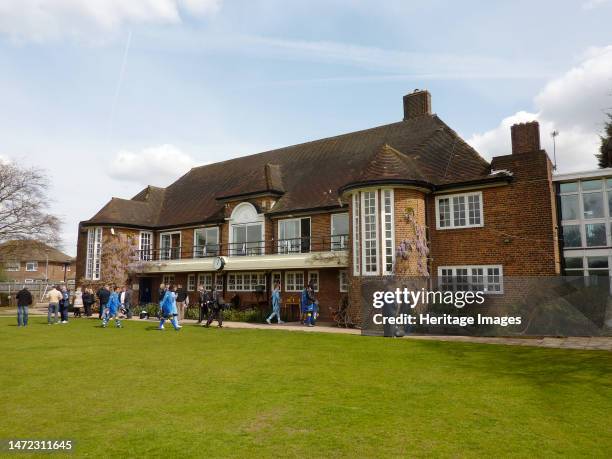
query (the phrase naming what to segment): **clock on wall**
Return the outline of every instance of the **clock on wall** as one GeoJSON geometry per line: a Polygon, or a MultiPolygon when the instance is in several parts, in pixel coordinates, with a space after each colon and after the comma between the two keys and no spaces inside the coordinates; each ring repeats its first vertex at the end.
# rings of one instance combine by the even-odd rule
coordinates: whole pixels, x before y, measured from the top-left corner
{"type": "Polygon", "coordinates": [[[213,263],[213,268],[218,271],[222,270],[225,264],[225,259],[224,261],[223,257],[218,256],[214,258],[213,263]]]}

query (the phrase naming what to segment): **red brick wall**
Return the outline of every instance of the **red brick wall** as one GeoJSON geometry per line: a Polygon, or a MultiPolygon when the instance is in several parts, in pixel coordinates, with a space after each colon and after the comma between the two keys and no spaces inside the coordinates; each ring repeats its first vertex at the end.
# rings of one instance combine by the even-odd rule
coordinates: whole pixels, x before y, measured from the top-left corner
{"type": "Polygon", "coordinates": [[[26,279],[39,280],[44,280],[48,272],[48,281],[58,283],[67,280],[73,280],[75,277],[75,262],[68,266],[71,270],[64,274],[64,263],[49,262],[47,271],[46,260],[38,260],[37,271],[26,271],[26,259],[20,262],[20,271],[4,271],[3,273],[8,280],[23,283],[26,279]]]}

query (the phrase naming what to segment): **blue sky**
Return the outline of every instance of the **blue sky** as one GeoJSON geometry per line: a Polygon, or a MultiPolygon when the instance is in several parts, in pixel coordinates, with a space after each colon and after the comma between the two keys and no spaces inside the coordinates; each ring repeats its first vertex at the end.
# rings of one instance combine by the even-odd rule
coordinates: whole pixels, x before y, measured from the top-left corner
{"type": "Polygon", "coordinates": [[[78,221],[88,219],[113,196],[129,198],[148,183],[165,187],[192,166],[401,120],[401,97],[415,88],[428,88],[432,94],[434,111],[488,158],[509,152],[509,126],[514,122],[538,118],[541,124],[543,146],[551,151],[550,131],[557,128],[559,171],[595,168],[594,155],[606,110],[612,107],[612,1],[541,1],[317,1],[112,0],[93,2],[70,0],[0,0],[0,157],[46,168],[51,179],[52,209],[63,218],[64,250],[74,255],[78,221]]]}

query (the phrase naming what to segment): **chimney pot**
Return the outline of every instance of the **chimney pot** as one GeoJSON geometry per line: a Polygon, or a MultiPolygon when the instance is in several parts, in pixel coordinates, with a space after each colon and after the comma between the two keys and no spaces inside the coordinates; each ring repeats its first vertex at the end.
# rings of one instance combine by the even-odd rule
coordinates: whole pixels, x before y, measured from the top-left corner
{"type": "Polygon", "coordinates": [[[512,154],[520,154],[536,152],[541,150],[540,143],[539,123],[535,121],[530,122],[515,124],[511,127],[512,154]]]}
{"type": "Polygon", "coordinates": [[[425,115],[431,115],[431,94],[426,90],[421,90],[415,89],[412,93],[408,94],[403,97],[404,117],[404,121],[425,115]]]}

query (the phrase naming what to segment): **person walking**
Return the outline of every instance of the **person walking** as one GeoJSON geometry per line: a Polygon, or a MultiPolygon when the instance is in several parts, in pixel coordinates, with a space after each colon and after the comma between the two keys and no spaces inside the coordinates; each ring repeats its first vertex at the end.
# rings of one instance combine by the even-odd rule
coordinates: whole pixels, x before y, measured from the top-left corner
{"type": "Polygon", "coordinates": [[[32,304],[32,296],[29,290],[25,286],[16,294],[17,306],[17,317],[18,327],[24,327],[28,325],[29,306],[32,304]]]}
{"type": "Polygon", "coordinates": [[[199,285],[198,290],[199,319],[197,322],[201,324],[204,320],[208,318],[209,311],[209,307],[211,302],[211,297],[208,291],[206,291],[203,285],[199,285]]]}
{"type": "Polygon", "coordinates": [[[211,311],[208,318],[207,322],[204,326],[208,328],[214,320],[217,320],[219,329],[223,327],[222,323],[223,321],[223,305],[221,304],[221,300],[217,290],[214,286],[211,290],[211,298],[212,300],[210,305],[211,311]]]}
{"type": "Polygon", "coordinates": [[[122,328],[121,322],[119,318],[119,311],[120,303],[119,296],[121,289],[118,287],[116,287],[114,292],[110,293],[108,302],[106,305],[105,311],[102,321],[103,319],[102,327],[105,328],[107,327],[109,321],[114,318],[115,322],[117,328],[122,328]]]}
{"type": "Polygon", "coordinates": [[[132,292],[131,288],[128,286],[123,288],[121,296],[121,301],[122,305],[125,310],[127,319],[131,319],[133,315],[131,308],[131,302],[132,292]]]}
{"type": "Polygon", "coordinates": [[[167,289],[165,283],[161,283],[159,287],[158,294],[159,308],[158,317],[160,320],[163,316],[161,309],[163,300],[167,289]]]}
{"type": "Polygon", "coordinates": [[[99,303],[99,319],[102,319],[108,302],[110,298],[110,288],[108,284],[106,284],[98,290],[97,295],[99,303]]]}
{"type": "Polygon", "coordinates": [[[91,317],[92,313],[92,306],[95,302],[95,298],[91,289],[87,288],[86,287],[85,291],[82,296],[82,300],[86,317],[91,317]]]}
{"type": "Polygon", "coordinates": [[[61,294],[62,296],[59,303],[59,309],[61,320],[61,324],[68,324],[68,311],[70,303],[70,293],[66,286],[61,286],[61,294]]]}
{"type": "Polygon", "coordinates": [[[188,303],[187,294],[182,285],[179,283],[176,292],[176,303],[178,311],[178,317],[179,323],[184,319],[185,315],[185,308],[188,303]]]}
{"type": "Polygon", "coordinates": [[[280,286],[280,282],[276,280],[272,293],[272,312],[266,320],[267,324],[271,324],[271,321],[276,315],[278,324],[285,323],[281,320],[280,311],[281,305],[280,286]]]}
{"type": "Polygon", "coordinates": [[[177,312],[176,297],[176,288],[171,284],[168,289],[165,293],[163,298],[161,302],[161,311],[160,313],[161,317],[158,329],[160,330],[164,330],[164,326],[165,320],[169,319],[173,326],[176,331],[180,330],[182,328],[179,324],[177,320],[178,310],[177,312]]]}
{"type": "Polygon", "coordinates": [[[59,323],[58,317],[59,307],[59,302],[62,298],[62,293],[53,285],[51,289],[47,292],[46,297],[49,301],[48,310],[48,324],[51,325],[51,320],[52,312],[54,315],[54,324],[59,323]]]}
{"type": "Polygon", "coordinates": [[[316,301],[314,289],[314,282],[311,280],[302,292],[302,296],[301,300],[302,306],[302,310],[305,316],[305,325],[311,327],[315,326],[316,312],[316,301]]]}
{"type": "Polygon", "coordinates": [[[78,287],[75,291],[73,302],[73,313],[74,317],[80,317],[82,316],[81,311],[81,307],[82,309],[84,305],[83,300],[83,295],[82,288],[78,287]]]}

